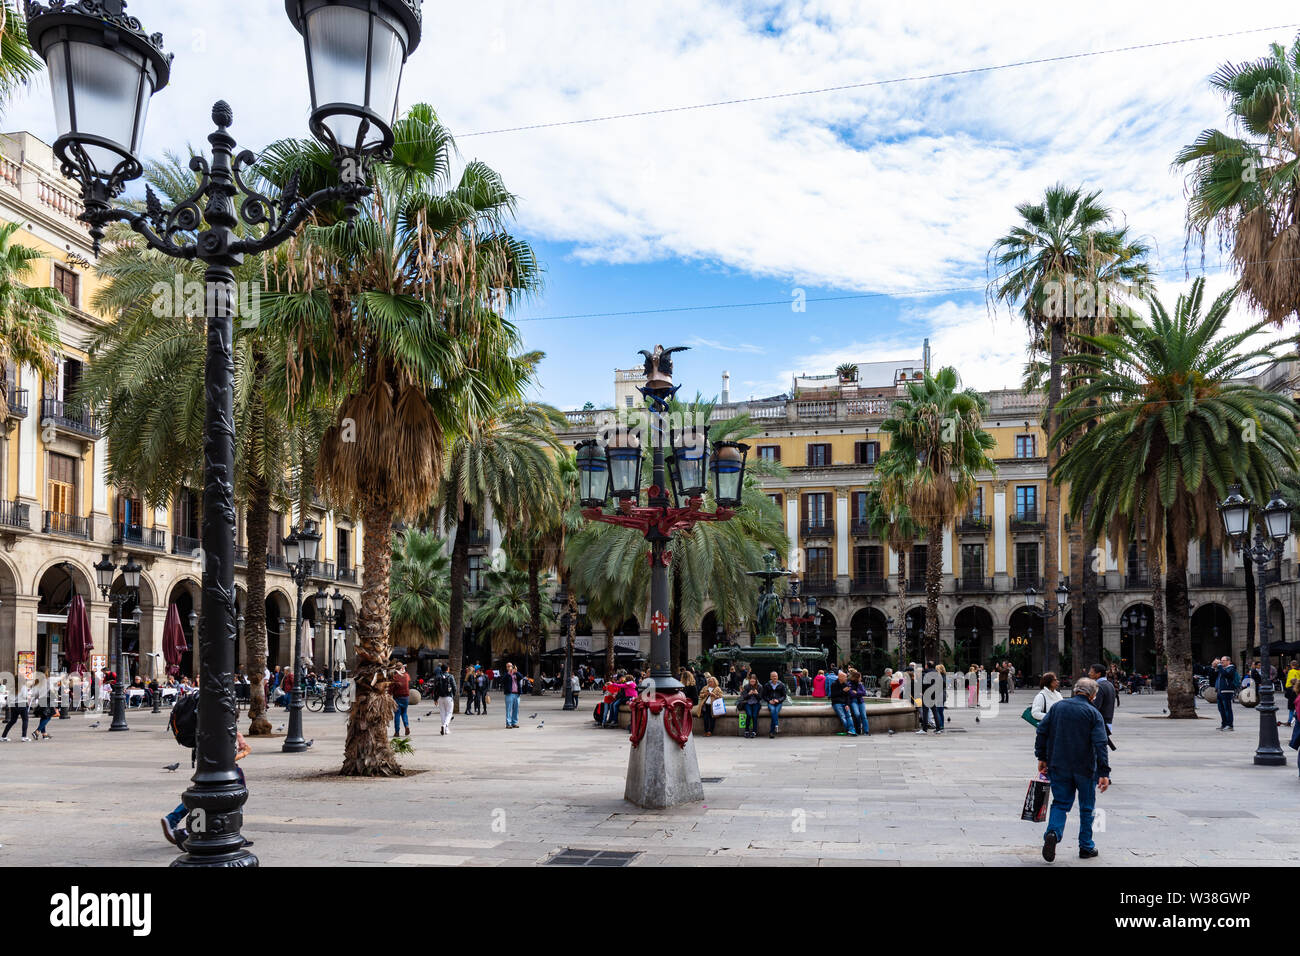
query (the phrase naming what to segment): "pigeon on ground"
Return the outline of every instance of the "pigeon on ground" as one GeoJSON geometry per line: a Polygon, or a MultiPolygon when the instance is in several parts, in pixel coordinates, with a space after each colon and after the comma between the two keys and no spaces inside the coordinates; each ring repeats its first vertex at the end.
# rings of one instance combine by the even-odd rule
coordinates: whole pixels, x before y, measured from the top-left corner
{"type": "Polygon", "coordinates": [[[96,728],[100,725],[100,721],[95,721],[89,725],[90,729],[92,729],[96,728]]]}
{"type": "Polygon", "coordinates": [[[308,741],[307,741],[305,747],[310,748],[314,743],[314,738],[308,741]]]}
{"type": "Polygon", "coordinates": [[[177,771],[180,765],[178,762],[164,766],[164,770],[169,772],[173,772],[177,771]]]}
{"type": "Polygon", "coordinates": [[[542,722],[537,725],[537,729],[541,729],[545,726],[545,721],[543,720],[542,722]]]}
{"type": "Polygon", "coordinates": [[[888,733],[889,735],[893,735],[895,734],[895,730],[889,728],[888,733]]]}
{"type": "Polygon", "coordinates": [[[431,715],[435,712],[431,710],[432,711],[427,712],[424,716],[433,716],[431,715]]]}
{"type": "Polygon", "coordinates": [[[533,713],[528,716],[528,719],[535,719],[538,715],[537,713],[533,713]]]}
{"type": "Polygon", "coordinates": [[[277,732],[285,730],[285,726],[286,725],[282,724],[277,727],[277,732]]]}

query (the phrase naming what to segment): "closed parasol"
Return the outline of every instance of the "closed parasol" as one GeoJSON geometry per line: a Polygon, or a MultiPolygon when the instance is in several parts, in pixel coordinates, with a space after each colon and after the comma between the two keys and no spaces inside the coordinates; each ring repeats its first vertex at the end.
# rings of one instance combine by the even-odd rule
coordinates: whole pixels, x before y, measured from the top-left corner
{"type": "Polygon", "coordinates": [[[74,595],[68,614],[65,656],[69,670],[74,670],[81,676],[93,653],[93,644],[88,616],[83,599],[79,593],[74,595]]]}
{"type": "Polygon", "coordinates": [[[163,631],[163,651],[167,664],[167,674],[174,676],[179,675],[181,662],[184,653],[189,650],[181,624],[179,612],[176,604],[172,603],[168,609],[163,631]]]}

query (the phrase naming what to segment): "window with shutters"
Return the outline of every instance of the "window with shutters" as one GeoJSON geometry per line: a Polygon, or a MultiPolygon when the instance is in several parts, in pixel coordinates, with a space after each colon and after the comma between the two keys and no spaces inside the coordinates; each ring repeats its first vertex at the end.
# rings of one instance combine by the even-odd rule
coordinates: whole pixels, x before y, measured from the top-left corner
{"type": "Polygon", "coordinates": [[[467,582],[469,593],[477,593],[482,587],[482,555],[472,555],[468,557],[469,563],[467,575],[467,582]]]}
{"type": "Polygon", "coordinates": [[[1028,586],[1036,582],[1039,576],[1039,547],[1037,542],[1017,542],[1015,549],[1015,576],[1021,584],[1028,586]]]}
{"type": "Polygon", "coordinates": [[[55,263],[54,268],[54,279],[53,283],[56,290],[63,294],[71,306],[79,308],[79,275],[72,270],[55,263]]]}
{"type": "Polygon", "coordinates": [[[861,582],[884,580],[884,561],[883,548],[879,546],[859,546],[854,549],[854,579],[861,582]]]}
{"type": "Polygon", "coordinates": [[[778,493],[768,495],[769,499],[779,508],[783,508],[783,494],[778,493]]]}
{"type": "Polygon", "coordinates": [[[173,529],[175,534],[198,540],[201,536],[201,526],[200,513],[201,499],[199,493],[193,489],[183,487],[178,493],[177,498],[173,529]]]}
{"type": "Polygon", "coordinates": [[[140,537],[143,519],[143,511],[140,499],[120,491],[117,497],[117,521],[124,535],[135,539],[140,537]]]}
{"type": "Polygon", "coordinates": [[[282,540],[285,536],[283,514],[273,511],[269,513],[267,551],[271,556],[283,557],[283,545],[282,540]]]}
{"type": "Polygon", "coordinates": [[[1023,435],[1017,435],[1015,441],[1015,457],[1019,459],[1036,458],[1036,436],[1032,434],[1025,434],[1023,435]]]}
{"type": "Polygon", "coordinates": [[[77,494],[77,472],[78,460],[69,456],[49,452],[47,464],[47,509],[58,514],[76,515],[78,511],[77,494]]]}
{"type": "Polygon", "coordinates": [[[339,569],[348,569],[352,568],[351,533],[350,529],[338,528],[336,535],[336,564],[339,569]]]}
{"type": "Polygon", "coordinates": [[[831,564],[831,552],[829,548],[821,547],[805,548],[807,567],[805,579],[807,583],[825,583],[833,579],[831,564]]]}
{"type": "Polygon", "coordinates": [[[857,441],[855,444],[855,464],[873,466],[877,463],[880,451],[880,443],[877,441],[857,441]]]}
{"type": "Polygon", "coordinates": [[[758,447],[758,456],[760,460],[772,462],[781,462],[781,449],[779,445],[765,445],[758,447]]]}
{"type": "Polygon", "coordinates": [[[983,488],[976,488],[974,493],[970,501],[969,512],[969,516],[974,519],[982,519],[984,516],[983,503],[984,505],[983,492],[983,488]]]}
{"type": "Polygon", "coordinates": [[[1016,518],[1023,521],[1037,521],[1037,486],[1016,486],[1016,518]]]}
{"type": "Polygon", "coordinates": [[[817,443],[807,445],[807,463],[809,467],[826,467],[830,465],[832,460],[831,453],[831,445],[828,443],[817,443]]]}
{"type": "Polygon", "coordinates": [[[828,526],[828,501],[829,495],[825,493],[811,493],[803,496],[803,519],[806,533],[822,533],[828,526]]]}
{"type": "Polygon", "coordinates": [[[961,579],[972,584],[982,581],[985,573],[985,549],[983,544],[962,544],[961,549],[961,579]]]}

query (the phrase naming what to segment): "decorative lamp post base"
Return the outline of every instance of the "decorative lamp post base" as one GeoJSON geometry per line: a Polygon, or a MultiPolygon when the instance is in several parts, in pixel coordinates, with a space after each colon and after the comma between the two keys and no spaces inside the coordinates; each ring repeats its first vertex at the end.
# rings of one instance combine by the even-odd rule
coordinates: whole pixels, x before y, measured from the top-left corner
{"type": "Polygon", "coordinates": [[[693,735],[687,737],[684,747],[665,729],[665,710],[658,713],[647,712],[644,734],[639,743],[631,749],[626,780],[625,799],[642,808],[661,809],[703,801],[704,794],[693,735]]]}

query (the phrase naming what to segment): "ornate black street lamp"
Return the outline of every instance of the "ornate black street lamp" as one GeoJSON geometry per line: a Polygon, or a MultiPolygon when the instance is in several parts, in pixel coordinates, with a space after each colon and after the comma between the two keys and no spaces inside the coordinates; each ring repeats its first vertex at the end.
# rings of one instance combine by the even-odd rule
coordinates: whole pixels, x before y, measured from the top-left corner
{"type": "Polygon", "coordinates": [[[323,713],[337,713],[334,683],[335,678],[334,639],[336,622],[342,620],[344,598],[337,586],[332,595],[328,595],[324,589],[318,586],[316,601],[318,619],[325,620],[327,639],[326,653],[327,675],[323,713]]]}
{"type": "Polygon", "coordinates": [[[293,633],[293,684],[290,701],[287,734],[281,750],[286,753],[301,753],[309,749],[302,733],[302,716],[304,705],[305,663],[302,656],[302,626],[303,589],[306,582],[313,574],[320,538],[313,521],[308,519],[301,530],[294,528],[283,540],[287,568],[297,588],[293,633]]]}
{"type": "Polygon", "coordinates": [[[572,690],[573,660],[574,640],[578,619],[587,615],[588,606],[586,598],[560,589],[552,598],[553,608],[559,620],[560,627],[566,638],[565,668],[563,680],[564,700],[563,710],[576,710],[578,706],[577,694],[572,690]]]}
{"type": "Polygon", "coordinates": [[[122,607],[128,600],[137,600],[142,568],[131,557],[122,568],[124,589],[112,595],[112,588],[117,567],[108,554],[103,554],[101,561],[94,565],[98,585],[104,599],[110,599],[115,609],[116,622],[115,643],[111,651],[113,664],[116,676],[111,693],[111,719],[110,731],[127,731],[125,687],[123,681],[125,670],[124,664],[122,607]]]}
{"type": "Polygon", "coordinates": [[[1278,738],[1274,694],[1274,682],[1271,672],[1269,632],[1272,628],[1268,618],[1265,575],[1266,566],[1281,554],[1291,529],[1291,507],[1275,489],[1270,501],[1261,509],[1254,509],[1249,499],[1242,497],[1240,485],[1233,484],[1227,497],[1219,506],[1226,532],[1245,560],[1252,560],[1258,569],[1255,575],[1258,609],[1256,616],[1262,665],[1258,690],[1259,734],[1254,764],[1264,766],[1281,766],[1288,763],[1278,738]],[[1251,544],[1249,540],[1252,511],[1256,511],[1255,543],[1251,544]]]}
{"type": "Polygon", "coordinates": [[[197,770],[183,799],[188,811],[203,811],[203,828],[192,827],[188,850],[173,865],[253,866],[258,860],[242,846],[242,808],[248,794],[234,767],[236,712],[233,686],[235,627],[234,551],[235,547],[232,319],[235,269],[247,254],[263,253],[287,241],[317,208],[341,202],[347,214],[370,191],[367,181],[372,163],[391,157],[392,124],[403,65],[420,40],[420,0],[286,0],[286,12],[304,39],[313,109],[308,125],[331,151],[340,182],[302,197],[295,174],[275,198],[256,192],[244,180],[258,157],[250,151],[235,152],[232,108],[221,100],[212,108],[211,161],[195,155],[189,165],[200,178],[194,193],[169,211],[147,186],[144,211],[110,205],[144,171],[139,156],[149,98],[168,83],[172,56],[164,52],[161,34],[148,34],[137,19],[126,14],[124,0],[27,0],[26,12],[29,41],[48,66],[59,136],[52,147],[64,174],[78,181],[96,254],[109,222],[124,221],[156,251],[181,260],[199,260],[206,265],[207,356],[205,365],[204,484],[202,539],[203,631],[199,638],[200,697],[197,770]]]}
{"type": "MultiPolygon", "coordinates": [[[[673,384],[673,353],[684,349],[655,347],[653,352],[643,350],[646,384],[638,388],[648,405],[652,452],[652,481],[644,506],[639,505],[643,447],[638,428],[604,428],[596,444],[604,446],[604,455],[579,448],[579,466],[585,518],[639,530],[650,544],[651,576],[651,676],[654,698],[632,701],[633,717],[644,707],[646,720],[634,720],[626,797],[642,806],[665,806],[702,799],[703,791],[693,748],[679,760],[663,765],[663,773],[647,771],[646,757],[637,749],[651,723],[667,733],[666,715],[670,707],[676,715],[687,701],[671,668],[671,648],[668,565],[671,557],[667,546],[676,532],[688,533],[698,522],[730,520],[741,501],[747,445],[733,442],[709,443],[707,425],[687,425],[669,432],[664,418],[679,387],[673,384]],[[711,483],[717,511],[705,512],[702,508],[704,490],[711,483]],[[603,509],[611,496],[618,498],[618,507],[609,513],[603,509]]],[[[684,753],[690,741],[689,703],[684,718],[674,717],[673,724],[684,728],[684,736],[673,737],[684,753]]]]}

